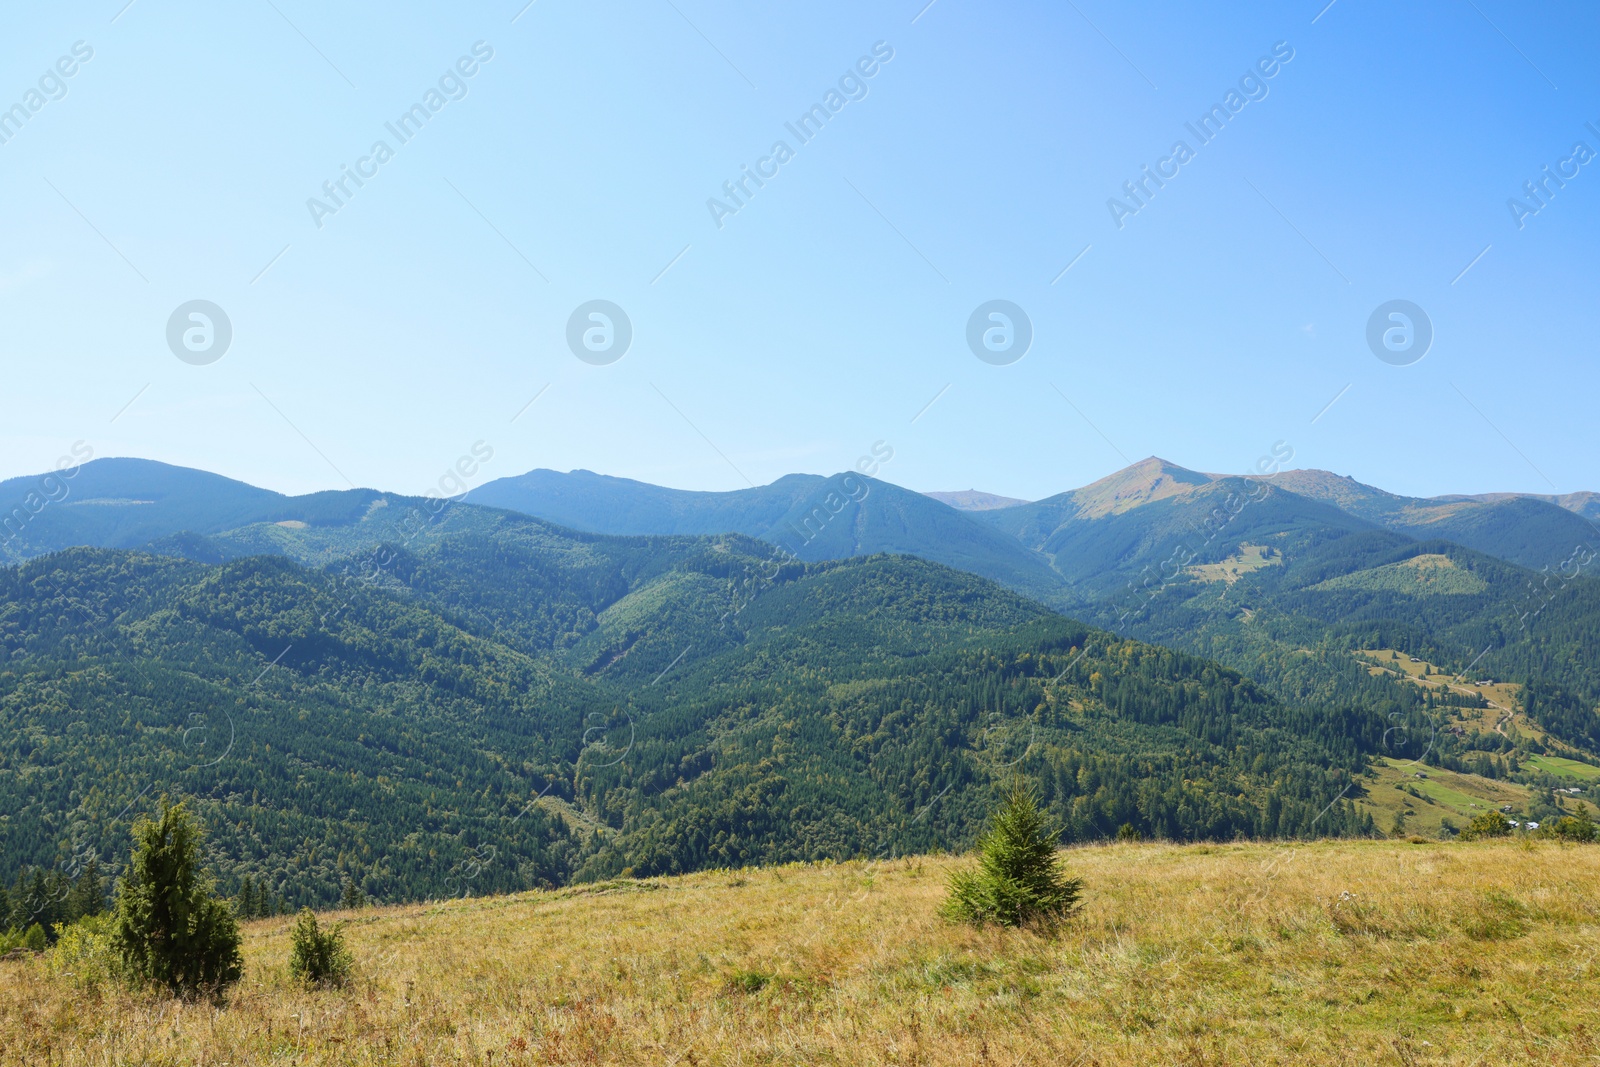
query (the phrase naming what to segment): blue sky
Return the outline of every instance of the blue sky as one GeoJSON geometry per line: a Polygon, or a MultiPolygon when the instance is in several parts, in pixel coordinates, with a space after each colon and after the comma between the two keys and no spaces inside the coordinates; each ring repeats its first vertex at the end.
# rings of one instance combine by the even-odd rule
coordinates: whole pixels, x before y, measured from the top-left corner
{"type": "Polygon", "coordinates": [[[230,5],[114,0],[11,11],[0,45],[0,108],[21,103],[27,117],[0,147],[0,311],[7,401],[0,431],[0,477],[45,470],[82,439],[99,455],[138,455],[216,471],[290,493],[358,484],[421,492],[480,441],[494,450],[478,481],[540,467],[583,468],[691,489],[732,489],[796,471],[846,470],[881,441],[895,452],[880,476],[918,490],[977,488],[1031,499],[1079,485],[1152,453],[1200,470],[1243,471],[1283,440],[1309,465],[1406,493],[1600,490],[1594,441],[1600,161],[1576,162],[1575,143],[1600,152],[1600,10],[1574,2],[1527,9],[1502,0],[1382,6],[1366,0],[1230,6],[1226,15],[1185,4],[894,2],[740,5],[692,0],[358,5],[252,0],[230,5]],[[1401,367],[1376,358],[1365,337],[1373,309],[1398,298],[1423,308],[1435,335],[1424,359],[1401,367]],[[998,298],[1024,309],[1034,336],[1025,356],[1005,366],[979,360],[965,340],[973,309],[998,298]],[[609,364],[579,360],[566,340],[573,310],[597,298],[622,307],[633,329],[628,351],[609,364]],[[221,359],[199,365],[176,358],[166,337],[173,310],[195,299],[223,308],[233,337],[221,359]],[[743,167],[772,169],[776,141],[793,156],[732,215],[707,208],[743,167]],[[1520,225],[1507,204],[1547,167],[1577,171],[1520,225]],[[1107,207],[1147,165],[1177,170],[1131,217],[1107,207]],[[346,166],[372,174],[330,214],[307,207],[346,166]],[[837,112],[804,144],[786,127],[842,83],[837,112]],[[1252,74],[1220,133],[1204,145],[1188,128],[1252,74]],[[404,144],[387,127],[433,89],[439,107],[404,144]],[[1181,139],[1193,158],[1164,164],[1181,139]]]}

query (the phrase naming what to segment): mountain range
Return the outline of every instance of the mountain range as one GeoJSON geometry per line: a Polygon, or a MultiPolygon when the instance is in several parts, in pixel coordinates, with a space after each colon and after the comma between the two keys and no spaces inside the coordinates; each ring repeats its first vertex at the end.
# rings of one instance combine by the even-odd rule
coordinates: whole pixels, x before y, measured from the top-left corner
{"type": "MultiPolygon", "coordinates": [[[[819,560],[885,552],[920,556],[1038,592],[1124,572],[1180,531],[1207,532],[1207,518],[1234,496],[1252,504],[1229,519],[1230,531],[1281,524],[1388,530],[1416,541],[1445,540],[1533,569],[1559,566],[1578,547],[1597,537],[1600,495],[1586,492],[1552,496],[1502,493],[1415,498],[1400,496],[1321,470],[1294,470],[1243,476],[1202,474],[1152,457],[1086,486],[1030,503],[983,492],[917,493],[861,474],[787,475],[766,486],[727,492],[684,491],[578,470],[564,474],[542,469],[485,483],[456,501],[515,511],[576,530],[624,536],[738,533],[775,543],[800,559],[819,560]]],[[[178,533],[213,535],[265,524],[341,525],[400,495],[365,489],[287,496],[206,472],[135,459],[94,459],[73,470],[0,481],[0,545],[12,561],[74,545],[132,548],[178,533]]]]}
{"type": "Polygon", "coordinates": [[[466,494],[465,501],[514,510],[585,531],[619,534],[692,534],[734,531],[786,545],[807,559],[890,551],[938,558],[963,543],[969,563],[996,568],[1022,566],[1009,544],[987,539],[975,530],[982,525],[1000,529],[1032,551],[1044,554],[1058,573],[1072,580],[1118,568],[1139,545],[1126,543],[1118,517],[1140,509],[1139,526],[1149,521],[1147,506],[1167,502],[1169,520],[1153,540],[1157,541],[1222,505],[1229,493],[1251,494],[1246,479],[1271,486],[1277,519],[1354,528],[1353,519],[1419,540],[1443,539],[1535,569],[1559,564],[1577,546],[1598,535],[1590,520],[1600,516],[1600,498],[1589,492],[1556,497],[1516,494],[1414,498],[1399,496],[1324,471],[1289,470],[1239,477],[1195,472],[1152,457],[1084,487],[1031,503],[977,491],[918,494],[859,475],[789,475],[763,487],[722,493],[680,491],[578,470],[566,474],[545,470],[493,481],[466,494]],[[831,536],[810,540],[803,521],[831,489],[850,500],[847,514],[831,536]],[[917,496],[936,500],[974,520],[965,525],[915,502],[917,496]],[[878,502],[864,508],[865,498],[875,494],[878,502]],[[892,525],[892,536],[875,528],[892,525]]]}
{"type": "Polygon", "coordinates": [[[725,526],[815,560],[888,552],[919,556],[991,579],[1066,614],[1139,638],[1197,652],[1264,678],[1262,640],[1280,662],[1304,646],[1335,637],[1404,642],[1459,669],[1560,679],[1588,700],[1600,701],[1600,670],[1592,669],[1585,618],[1600,616],[1590,573],[1600,548],[1600,532],[1585,514],[1596,498],[1587,492],[1553,497],[1508,494],[1411,499],[1325,472],[1289,469],[1238,476],[1201,473],[1152,457],[1092,483],[1045,499],[997,506],[993,494],[957,494],[961,508],[936,506],[907,489],[857,475],[790,476],[763,488],[725,493],[688,493],[582,472],[541,471],[488,483],[463,497],[597,533],[688,534],[725,526]]]}
{"type": "Polygon", "coordinates": [[[1129,832],[1180,839],[1374,833],[1377,778],[1409,762],[1524,783],[1548,804],[1600,760],[1600,588],[1591,581],[1591,495],[1403,498],[1319,471],[1210,476],[1152,458],[1084,487],[1029,503],[972,491],[937,498],[857,474],[797,475],[735,493],[692,493],[584,472],[531,471],[446,500],[363,489],[289,497],[212,474],[135,459],[108,459],[0,485],[0,721],[0,878],[91,852],[112,864],[138,806],[164,790],[192,796],[211,824],[223,883],[250,877],[291,902],[331,901],[347,880],[386,900],[516,888],[615,875],[959,847],[973,840],[995,782],[1019,771],[1035,781],[1072,840],[1129,832]]]}

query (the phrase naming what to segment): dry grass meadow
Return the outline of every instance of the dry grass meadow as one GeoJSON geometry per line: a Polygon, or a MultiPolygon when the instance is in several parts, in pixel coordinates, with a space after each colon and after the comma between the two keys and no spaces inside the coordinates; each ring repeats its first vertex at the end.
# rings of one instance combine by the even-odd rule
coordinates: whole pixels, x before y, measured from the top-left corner
{"type": "Polygon", "coordinates": [[[1549,843],[1372,841],[1204,846],[1129,844],[1077,849],[1065,854],[1088,887],[1082,916],[1052,939],[1030,931],[979,931],[947,924],[935,915],[953,859],[933,858],[728,872],[349,913],[348,934],[359,976],[346,990],[301,990],[286,977],[289,921],[275,918],[245,925],[246,976],[221,1005],[186,1003],[52,973],[42,956],[0,962],[0,1064],[17,1065],[649,1064],[653,1065],[998,1064],[1104,1065],[1191,1064],[1592,1064],[1600,1061],[1595,995],[1600,971],[1600,848],[1549,843]]]}

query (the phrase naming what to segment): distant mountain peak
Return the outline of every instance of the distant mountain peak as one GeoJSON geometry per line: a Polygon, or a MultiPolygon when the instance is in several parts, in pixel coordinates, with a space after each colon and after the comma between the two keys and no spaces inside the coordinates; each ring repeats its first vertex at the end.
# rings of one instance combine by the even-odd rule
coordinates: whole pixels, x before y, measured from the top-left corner
{"type": "Polygon", "coordinates": [[[1016,498],[1012,498],[973,489],[962,491],[940,491],[926,492],[922,494],[956,509],[966,511],[985,511],[1021,505],[1030,502],[1016,498]]]}
{"type": "Polygon", "coordinates": [[[1185,495],[1213,482],[1210,476],[1177,465],[1156,456],[1151,456],[1072,492],[1071,497],[1078,506],[1080,517],[1095,518],[1124,512],[1155,501],[1185,495]]]}

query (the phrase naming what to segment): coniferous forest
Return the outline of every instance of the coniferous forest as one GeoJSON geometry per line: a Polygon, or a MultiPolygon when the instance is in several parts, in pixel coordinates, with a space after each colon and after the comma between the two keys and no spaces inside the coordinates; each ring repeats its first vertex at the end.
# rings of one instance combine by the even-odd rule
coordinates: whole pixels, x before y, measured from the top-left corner
{"type": "Polygon", "coordinates": [[[0,768],[0,848],[13,907],[39,914],[37,879],[51,899],[90,862],[114,876],[133,820],[163,794],[187,797],[208,828],[207,846],[222,889],[258,914],[334,902],[351,890],[383,902],[504,891],[615,875],[966,848],[980,829],[993,784],[1005,773],[1027,774],[1069,840],[1101,840],[1129,825],[1144,836],[1188,840],[1370,833],[1348,800],[1367,759],[1384,747],[1391,709],[1357,701],[1287,704],[1217,663],[1095,631],[975,576],[904,556],[801,564],[747,538],[625,538],[575,534],[531,519],[486,511],[465,528],[311,565],[264,555],[210,563],[134,550],[70,549],[0,572],[0,768]]]}
{"type": "MultiPolygon", "coordinates": [[[[1260,565],[1219,584],[1198,564],[1119,589],[1104,576],[1141,574],[1138,543],[1182,523],[1164,503],[1094,521],[1052,574],[1096,560],[1098,586],[1041,592],[1037,574],[982,563],[975,535],[952,557],[1003,582],[905,553],[811,560],[745,534],[618,535],[577,531],[521,513],[358,490],[294,500],[158,467],[159,480],[131,491],[170,500],[133,527],[119,510],[46,511],[30,536],[122,546],[45,549],[0,571],[0,873],[13,930],[84,915],[120,872],[132,824],[165,796],[185,799],[207,828],[206,860],[242,915],[280,914],[308,905],[426,899],[722,867],[967,849],[976,840],[1000,781],[1022,774],[1066,843],[1133,837],[1181,842],[1378,835],[1367,800],[1382,760],[1526,783],[1558,814],[1546,753],[1588,760],[1600,744],[1600,677],[1583,654],[1600,607],[1591,579],[1577,575],[1529,612],[1529,571],[1469,549],[1366,528],[1329,508],[1274,490],[1226,532],[1275,544],[1252,556],[1260,565]],[[1458,725],[1464,713],[1503,715],[1471,687],[1404,684],[1403,672],[1358,650],[1382,648],[1516,679],[1519,715],[1542,735],[1458,725]]],[[[867,527],[942,506],[874,481],[849,522],[867,527]]],[[[751,513],[678,520],[758,525],[786,506],[757,497],[751,513]]],[[[112,492],[128,461],[83,468],[112,492]]],[[[1222,540],[1194,559],[1246,558],[1222,540]]]]}

